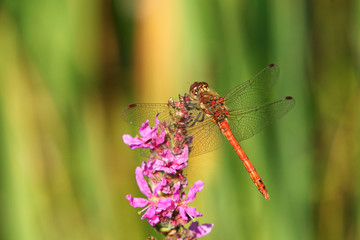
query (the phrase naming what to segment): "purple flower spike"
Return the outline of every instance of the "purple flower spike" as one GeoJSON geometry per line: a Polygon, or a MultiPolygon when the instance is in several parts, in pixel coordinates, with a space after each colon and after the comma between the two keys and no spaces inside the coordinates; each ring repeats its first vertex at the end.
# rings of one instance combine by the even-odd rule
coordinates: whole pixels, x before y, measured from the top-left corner
{"type": "Polygon", "coordinates": [[[132,207],[136,207],[144,208],[139,212],[143,214],[141,219],[145,219],[159,232],[165,235],[165,239],[175,239],[180,240],[184,239],[191,240],[204,236],[210,232],[213,226],[212,224],[205,224],[201,225],[197,222],[193,222],[187,230],[184,225],[203,215],[193,207],[188,205],[196,198],[197,193],[203,189],[204,185],[203,181],[197,181],[189,190],[187,195],[185,189],[188,184],[186,177],[183,173],[183,169],[188,165],[188,157],[192,147],[192,136],[188,136],[187,131],[187,125],[193,121],[193,116],[187,112],[194,108],[188,95],[185,95],[176,102],[169,100],[170,116],[171,122],[160,122],[156,115],[155,122],[155,126],[151,128],[148,120],[143,124],[139,130],[139,136],[133,137],[129,135],[123,135],[123,140],[131,149],[142,148],[148,148],[150,155],[147,161],[141,162],[141,167],[137,167],[135,171],[136,182],[140,190],[145,196],[144,198],[137,198],[127,194],[126,198],[132,207]]]}

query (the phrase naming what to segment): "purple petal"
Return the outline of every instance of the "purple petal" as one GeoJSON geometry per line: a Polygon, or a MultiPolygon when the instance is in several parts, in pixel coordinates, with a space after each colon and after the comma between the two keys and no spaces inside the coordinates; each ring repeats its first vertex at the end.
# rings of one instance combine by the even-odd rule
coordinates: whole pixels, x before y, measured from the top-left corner
{"type": "Polygon", "coordinates": [[[180,182],[176,182],[173,186],[174,191],[173,192],[173,197],[176,202],[179,202],[181,198],[180,191],[180,182]]]}
{"type": "Polygon", "coordinates": [[[169,186],[165,186],[162,188],[162,192],[165,194],[171,194],[171,187],[169,186]]]}
{"type": "Polygon", "coordinates": [[[164,167],[165,167],[165,163],[161,160],[158,160],[158,159],[154,161],[153,162],[151,165],[151,169],[157,171],[163,171],[164,167]]]}
{"type": "Polygon", "coordinates": [[[158,145],[162,144],[165,140],[166,133],[164,128],[161,133],[162,134],[159,134],[156,138],[156,145],[158,145]]]}
{"type": "Polygon", "coordinates": [[[169,218],[169,219],[172,218],[173,214],[173,211],[166,211],[162,212],[162,217],[169,218]]]}
{"type": "Polygon", "coordinates": [[[143,161],[141,165],[141,167],[143,174],[144,175],[149,177],[149,176],[151,173],[151,165],[152,161],[149,160],[148,162],[143,161]]]}
{"type": "Polygon", "coordinates": [[[155,210],[157,209],[153,206],[150,206],[145,213],[141,218],[142,219],[149,218],[149,219],[154,217],[156,213],[155,210]]]}
{"type": "Polygon", "coordinates": [[[194,187],[191,187],[188,193],[188,196],[186,200],[188,202],[190,202],[194,200],[196,196],[196,193],[202,190],[204,185],[204,182],[200,181],[198,181],[192,186],[194,187]]]}
{"type": "Polygon", "coordinates": [[[184,147],[186,148],[184,148],[182,153],[176,157],[176,162],[177,164],[181,164],[186,163],[188,159],[188,155],[189,151],[187,146],[184,147]]]}
{"type": "Polygon", "coordinates": [[[162,171],[168,174],[176,174],[176,169],[173,169],[172,166],[170,168],[166,166],[165,162],[163,161],[162,160],[165,160],[163,159],[161,160],[156,160],[152,164],[152,170],[158,171],[162,171]]]}
{"type": "Polygon", "coordinates": [[[134,137],[134,138],[129,135],[125,134],[124,136],[123,134],[123,140],[125,144],[130,145],[128,146],[132,149],[143,148],[148,148],[153,149],[153,146],[150,144],[145,144],[146,140],[145,142],[142,138],[136,137],[134,137]]]}
{"type": "Polygon", "coordinates": [[[160,220],[158,215],[157,215],[155,210],[157,209],[153,206],[151,206],[141,218],[142,219],[143,219],[147,218],[150,225],[153,226],[157,224],[160,220]]]}
{"type": "Polygon", "coordinates": [[[160,210],[160,211],[165,210],[174,209],[175,207],[174,201],[170,198],[165,198],[167,199],[161,198],[160,198],[158,203],[157,206],[157,211],[160,210]]]}
{"type": "Polygon", "coordinates": [[[149,125],[149,120],[146,120],[146,122],[142,124],[142,125],[139,130],[140,135],[145,139],[147,140],[152,138],[155,132],[156,133],[157,131],[157,127],[154,127],[152,130],[151,127],[149,125]]]}
{"type": "Polygon", "coordinates": [[[199,226],[199,223],[197,222],[192,222],[190,226],[189,225],[189,230],[193,231],[195,235],[196,238],[202,237],[206,235],[211,232],[212,228],[215,225],[213,224],[203,224],[199,226]]]}
{"type": "Polygon", "coordinates": [[[177,165],[179,164],[175,164],[170,167],[175,170],[180,170],[186,167],[187,165],[188,164],[183,164],[177,165]]]}
{"type": "Polygon", "coordinates": [[[180,216],[186,221],[188,221],[188,218],[186,214],[185,209],[183,206],[179,206],[178,208],[180,216]]]}
{"type": "Polygon", "coordinates": [[[162,157],[156,165],[156,169],[159,171],[163,171],[168,174],[176,174],[176,171],[185,168],[187,164],[188,152],[188,147],[186,147],[181,155],[174,155],[169,149],[165,149],[161,156],[162,157]]]}
{"type": "Polygon", "coordinates": [[[141,192],[149,198],[152,196],[151,191],[149,187],[147,182],[146,181],[143,176],[142,169],[139,167],[137,167],[135,172],[136,174],[136,180],[138,185],[141,192]]]}
{"type": "Polygon", "coordinates": [[[131,137],[131,135],[126,134],[124,135],[123,136],[123,140],[125,144],[130,145],[128,146],[132,149],[138,148],[138,146],[143,144],[143,140],[137,137],[131,137]]]}
{"type": "Polygon", "coordinates": [[[148,218],[148,221],[151,226],[155,226],[158,222],[160,222],[159,216],[155,215],[151,218],[148,218]]]}
{"type": "Polygon", "coordinates": [[[203,216],[202,215],[201,213],[196,211],[195,207],[188,207],[180,206],[177,208],[181,217],[186,221],[190,220],[189,219],[188,217],[189,215],[192,219],[199,216],[203,216]]]}
{"type": "Polygon", "coordinates": [[[155,185],[153,192],[153,193],[154,196],[158,196],[157,192],[161,190],[163,186],[164,187],[167,183],[167,182],[165,178],[162,178],[161,182],[159,182],[159,183],[155,185]]]}
{"type": "Polygon", "coordinates": [[[125,144],[130,145],[132,143],[133,139],[133,137],[132,136],[128,134],[125,134],[121,137],[123,137],[123,140],[125,144]]]}
{"type": "Polygon", "coordinates": [[[172,168],[163,168],[163,171],[168,174],[176,174],[176,170],[172,168]]]}
{"type": "Polygon", "coordinates": [[[172,163],[174,159],[174,155],[172,153],[170,149],[165,149],[163,153],[161,153],[161,156],[160,154],[162,160],[166,163],[170,163],[168,162],[172,163]]]}
{"type": "Polygon", "coordinates": [[[183,152],[179,155],[174,156],[172,163],[173,163],[171,167],[172,169],[176,170],[180,170],[186,167],[187,166],[188,154],[188,147],[186,146],[183,150],[183,152]]]}
{"type": "Polygon", "coordinates": [[[130,201],[130,205],[133,207],[144,207],[150,202],[146,199],[142,198],[132,198],[131,195],[127,195],[126,198],[126,199],[130,201]]]}
{"type": "Polygon", "coordinates": [[[189,207],[185,207],[185,211],[187,215],[188,215],[192,218],[199,217],[197,216],[201,216],[203,215],[199,212],[195,210],[197,209],[195,207],[191,207],[187,206],[189,207]]]}
{"type": "Polygon", "coordinates": [[[179,206],[178,208],[180,216],[186,221],[188,221],[189,218],[188,217],[189,215],[192,219],[199,216],[203,216],[202,215],[200,212],[196,211],[195,207],[189,207],[179,206]]]}

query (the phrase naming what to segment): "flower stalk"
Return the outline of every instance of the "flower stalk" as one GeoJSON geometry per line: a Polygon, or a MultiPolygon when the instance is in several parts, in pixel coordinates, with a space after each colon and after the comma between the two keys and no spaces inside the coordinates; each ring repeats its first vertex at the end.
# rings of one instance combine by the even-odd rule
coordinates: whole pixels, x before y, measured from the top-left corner
{"type": "Polygon", "coordinates": [[[167,240],[174,239],[178,240],[183,239],[189,240],[196,239],[205,235],[211,231],[213,224],[205,224],[201,225],[193,219],[203,215],[189,205],[195,198],[197,193],[203,189],[204,183],[201,181],[196,181],[186,194],[185,189],[188,184],[187,178],[183,171],[188,164],[188,157],[191,150],[192,136],[188,136],[187,127],[194,121],[192,114],[189,112],[194,106],[191,102],[190,96],[186,94],[183,96],[179,96],[179,101],[175,102],[172,98],[168,101],[169,111],[169,121],[159,121],[157,115],[155,118],[155,126],[151,128],[148,120],[140,127],[139,132],[140,136],[133,137],[129,135],[123,135],[124,143],[128,145],[132,149],[143,148],[151,150],[147,161],[142,162],[141,167],[137,167],[135,171],[136,180],[140,190],[146,197],[144,198],[137,198],[127,194],[126,199],[130,201],[130,206],[144,208],[138,213],[143,214],[141,219],[146,219],[155,230],[163,234],[167,240]],[[184,226],[192,221],[188,229],[184,226]]]}

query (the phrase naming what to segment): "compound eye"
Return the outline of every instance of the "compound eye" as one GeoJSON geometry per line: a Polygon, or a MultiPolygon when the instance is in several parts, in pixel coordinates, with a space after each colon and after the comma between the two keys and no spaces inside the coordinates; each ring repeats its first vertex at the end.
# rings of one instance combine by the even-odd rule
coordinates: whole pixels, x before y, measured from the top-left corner
{"type": "Polygon", "coordinates": [[[198,82],[194,82],[191,86],[189,91],[192,92],[196,91],[197,87],[198,89],[199,83],[198,82]]]}
{"type": "Polygon", "coordinates": [[[208,84],[206,82],[202,82],[198,85],[200,85],[201,90],[203,90],[207,91],[208,89],[208,84]]]}
{"type": "Polygon", "coordinates": [[[202,86],[206,85],[206,82],[200,82],[199,85],[202,86]]]}

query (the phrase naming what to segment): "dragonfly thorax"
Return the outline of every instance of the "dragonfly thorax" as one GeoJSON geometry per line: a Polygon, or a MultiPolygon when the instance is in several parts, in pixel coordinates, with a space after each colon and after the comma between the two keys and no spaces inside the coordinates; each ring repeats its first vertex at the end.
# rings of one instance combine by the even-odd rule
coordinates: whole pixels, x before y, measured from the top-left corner
{"type": "Polygon", "coordinates": [[[229,111],[225,105],[225,102],[223,97],[221,97],[217,94],[212,92],[208,92],[207,94],[203,94],[199,99],[199,106],[202,111],[210,118],[216,123],[221,122],[227,119],[229,115],[229,111]]]}
{"type": "Polygon", "coordinates": [[[195,82],[190,88],[190,94],[192,99],[197,101],[199,109],[211,119],[217,123],[227,119],[229,112],[226,108],[224,98],[221,97],[216,93],[210,90],[208,84],[205,82],[195,82]]]}

